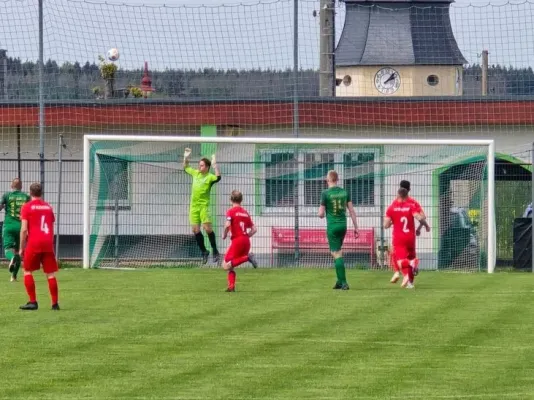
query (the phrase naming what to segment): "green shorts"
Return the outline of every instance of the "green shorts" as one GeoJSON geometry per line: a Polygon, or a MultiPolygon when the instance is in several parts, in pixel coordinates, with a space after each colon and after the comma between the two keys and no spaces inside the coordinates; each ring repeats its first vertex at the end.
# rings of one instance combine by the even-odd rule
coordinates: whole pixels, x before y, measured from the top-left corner
{"type": "Polygon", "coordinates": [[[341,250],[346,233],[347,229],[346,225],[340,225],[327,228],[327,237],[329,248],[331,252],[336,252],[341,250]]]}
{"type": "Polygon", "coordinates": [[[4,250],[11,249],[19,250],[20,242],[20,232],[21,228],[20,224],[12,225],[14,224],[8,224],[3,226],[2,235],[3,242],[3,246],[4,250]]]}
{"type": "Polygon", "coordinates": [[[191,206],[189,215],[190,225],[199,225],[204,224],[211,223],[211,219],[210,208],[209,206],[191,206]]]}

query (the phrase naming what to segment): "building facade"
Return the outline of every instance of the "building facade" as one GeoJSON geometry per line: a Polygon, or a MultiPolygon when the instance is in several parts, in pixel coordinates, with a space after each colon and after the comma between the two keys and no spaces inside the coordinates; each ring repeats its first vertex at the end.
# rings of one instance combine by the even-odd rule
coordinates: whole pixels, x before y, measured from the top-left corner
{"type": "MultiPolygon", "coordinates": [[[[298,224],[302,227],[322,227],[324,223],[315,217],[326,171],[333,168],[339,170],[343,186],[350,189],[362,228],[374,229],[376,239],[389,241],[389,235],[380,229],[384,209],[394,198],[399,179],[412,180],[412,193],[424,206],[435,230],[420,239],[419,248],[429,262],[435,265],[446,223],[443,210],[458,206],[476,214],[486,207],[483,196],[484,165],[477,165],[476,157],[484,157],[483,149],[394,146],[312,146],[297,150],[277,145],[219,145],[215,148],[189,144],[193,149],[194,162],[216,150],[223,177],[214,192],[212,210],[217,228],[222,226],[230,192],[237,188],[245,193],[245,201],[260,229],[254,244],[256,253],[269,255],[272,247],[270,229],[277,226],[295,227],[295,204],[298,205],[298,224]],[[472,166],[457,173],[446,192],[440,192],[439,174],[462,163],[472,166]]],[[[94,134],[199,136],[207,129],[218,136],[293,137],[293,104],[285,101],[229,101],[189,103],[174,102],[57,104],[47,108],[44,173],[46,199],[57,208],[59,182],[58,137],[62,135],[66,147],[62,149],[61,216],[60,232],[72,246],[64,249],[64,257],[81,257],[83,178],[83,135],[94,134]]],[[[515,172],[512,180],[525,182],[523,193],[529,193],[530,148],[533,136],[534,100],[461,100],[433,101],[426,99],[414,99],[379,101],[371,99],[337,99],[328,101],[301,101],[300,106],[299,138],[353,138],[494,139],[504,176],[512,165],[520,165],[523,176],[515,172]]],[[[134,236],[156,248],[165,248],[164,236],[173,235],[177,247],[187,243],[190,230],[188,219],[190,180],[180,167],[185,144],[147,144],[129,144],[98,150],[92,189],[92,220],[102,238],[116,235],[117,231],[123,237],[134,236]],[[104,194],[98,192],[103,185],[107,188],[104,194]],[[114,205],[119,203],[118,219],[114,205]]],[[[3,158],[0,179],[7,192],[12,177],[21,176],[24,182],[40,180],[38,109],[35,105],[12,105],[0,107],[3,158]]],[[[518,197],[517,204],[497,204],[513,214],[513,207],[523,209],[525,205],[518,197]]],[[[496,187],[504,194],[510,186],[496,187]]],[[[484,230],[479,231],[483,243],[484,230]]]]}

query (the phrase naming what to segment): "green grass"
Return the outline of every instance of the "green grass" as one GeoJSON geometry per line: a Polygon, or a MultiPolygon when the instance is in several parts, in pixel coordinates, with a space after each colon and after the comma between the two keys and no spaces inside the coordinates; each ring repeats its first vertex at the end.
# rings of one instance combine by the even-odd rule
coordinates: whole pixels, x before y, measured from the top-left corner
{"type": "Polygon", "coordinates": [[[59,274],[61,312],[50,311],[48,292],[43,275],[37,275],[37,288],[41,309],[36,312],[21,312],[17,307],[27,301],[22,283],[9,284],[7,271],[2,270],[0,313],[2,349],[0,353],[0,399],[286,399],[534,399],[534,276],[530,274],[484,274],[422,273],[413,292],[388,283],[390,273],[349,271],[350,292],[333,291],[334,274],[333,270],[238,270],[238,293],[225,293],[225,274],[220,270],[205,269],[121,271],[66,269],[59,274]]]}

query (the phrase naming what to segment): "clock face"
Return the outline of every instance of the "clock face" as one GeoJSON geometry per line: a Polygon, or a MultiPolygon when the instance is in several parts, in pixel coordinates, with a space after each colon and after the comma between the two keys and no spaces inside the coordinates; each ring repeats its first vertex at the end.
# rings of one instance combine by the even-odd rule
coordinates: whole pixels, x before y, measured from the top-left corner
{"type": "Polygon", "coordinates": [[[381,68],[376,74],[374,81],[376,89],[381,93],[386,95],[390,95],[394,93],[400,88],[401,80],[399,72],[392,68],[388,67],[381,68]]]}

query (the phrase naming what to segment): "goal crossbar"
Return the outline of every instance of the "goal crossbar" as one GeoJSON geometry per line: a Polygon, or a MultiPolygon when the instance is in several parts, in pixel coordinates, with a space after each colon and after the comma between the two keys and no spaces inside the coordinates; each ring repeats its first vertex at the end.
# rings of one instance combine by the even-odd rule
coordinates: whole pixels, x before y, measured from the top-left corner
{"type": "Polygon", "coordinates": [[[341,145],[394,145],[398,144],[411,145],[444,145],[491,146],[494,144],[494,140],[480,139],[467,139],[463,140],[447,139],[409,139],[367,138],[346,139],[334,138],[329,139],[317,138],[272,138],[250,137],[215,137],[185,136],[154,136],[146,135],[142,136],[134,135],[84,135],[84,144],[86,145],[91,141],[103,140],[108,141],[161,142],[214,143],[266,144],[292,144],[341,145]]]}
{"type": "Polygon", "coordinates": [[[488,273],[494,273],[496,258],[496,234],[495,211],[495,142],[491,139],[468,139],[464,140],[450,139],[400,139],[378,138],[361,138],[349,139],[331,138],[327,139],[319,138],[272,138],[250,137],[215,137],[185,136],[162,136],[112,135],[84,135],[83,190],[83,268],[90,268],[90,170],[90,147],[92,141],[152,142],[215,143],[256,144],[321,145],[444,145],[467,146],[487,146],[487,175],[488,183],[487,187],[488,211],[487,226],[488,238],[487,269],[488,273]]]}

